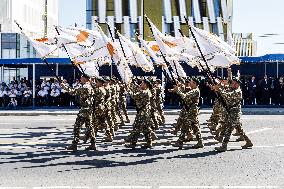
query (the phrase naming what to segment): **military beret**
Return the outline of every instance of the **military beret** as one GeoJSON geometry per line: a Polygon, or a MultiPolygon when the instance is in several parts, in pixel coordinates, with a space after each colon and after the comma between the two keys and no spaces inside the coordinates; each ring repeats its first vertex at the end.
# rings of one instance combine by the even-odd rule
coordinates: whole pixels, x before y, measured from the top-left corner
{"type": "Polygon", "coordinates": [[[105,79],[101,78],[103,77],[100,77],[96,78],[96,81],[99,82],[105,82],[105,79]]]}
{"type": "Polygon", "coordinates": [[[242,83],[240,79],[238,77],[234,77],[233,76],[232,81],[238,82],[240,85],[242,83]]]}
{"type": "Polygon", "coordinates": [[[90,79],[90,78],[87,74],[83,73],[82,72],[81,77],[87,78],[85,79],[90,79]]]}
{"type": "Polygon", "coordinates": [[[144,79],[144,83],[146,83],[149,88],[152,89],[152,82],[148,79],[144,79]]]}
{"type": "Polygon", "coordinates": [[[192,79],[191,77],[191,81],[193,81],[197,84],[195,85],[199,85],[199,83],[200,83],[198,78],[193,77],[192,79]]]}

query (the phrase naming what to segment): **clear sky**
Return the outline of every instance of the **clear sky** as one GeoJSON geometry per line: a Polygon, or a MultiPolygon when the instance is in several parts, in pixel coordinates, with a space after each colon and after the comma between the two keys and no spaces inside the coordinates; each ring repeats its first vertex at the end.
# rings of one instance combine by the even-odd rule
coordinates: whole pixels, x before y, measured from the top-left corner
{"type": "MultiPolygon", "coordinates": [[[[284,22],[283,20],[284,16],[284,0],[233,0],[234,4],[233,17],[233,32],[238,33],[253,33],[254,39],[257,40],[257,54],[262,55],[272,53],[284,53],[284,22]],[[272,35],[264,37],[259,37],[265,34],[279,34],[277,35],[272,35]],[[283,44],[274,44],[276,43],[283,43],[283,44]]],[[[68,26],[73,25],[76,23],[80,26],[85,25],[85,18],[86,0],[58,0],[60,5],[60,17],[59,21],[60,25],[64,26],[68,26]]]]}
{"type": "Polygon", "coordinates": [[[84,25],[85,27],[86,13],[86,0],[58,0],[59,2],[59,24],[62,26],[70,26],[70,25],[74,26],[75,23],[77,23],[79,27],[80,26],[84,25]]]}

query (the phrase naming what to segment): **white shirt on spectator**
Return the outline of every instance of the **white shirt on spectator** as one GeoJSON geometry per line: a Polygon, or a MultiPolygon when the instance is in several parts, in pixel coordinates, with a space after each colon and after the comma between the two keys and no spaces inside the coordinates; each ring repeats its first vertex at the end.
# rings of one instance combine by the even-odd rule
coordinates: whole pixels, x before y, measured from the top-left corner
{"type": "Polygon", "coordinates": [[[4,92],[6,91],[0,90],[0,98],[4,97],[4,92]]]}
{"type": "Polygon", "coordinates": [[[50,95],[50,96],[54,97],[58,97],[60,95],[60,91],[57,89],[52,89],[50,95]]]}
{"type": "Polygon", "coordinates": [[[15,90],[11,90],[8,94],[10,98],[15,98],[17,93],[16,92],[15,90]]]}
{"type": "Polygon", "coordinates": [[[30,97],[32,95],[32,91],[30,90],[25,90],[23,94],[25,98],[26,97],[30,97]]]}
{"type": "Polygon", "coordinates": [[[39,96],[44,97],[49,94],[48,93],[46,90],[40,90],[38,93],[39,96]]]}

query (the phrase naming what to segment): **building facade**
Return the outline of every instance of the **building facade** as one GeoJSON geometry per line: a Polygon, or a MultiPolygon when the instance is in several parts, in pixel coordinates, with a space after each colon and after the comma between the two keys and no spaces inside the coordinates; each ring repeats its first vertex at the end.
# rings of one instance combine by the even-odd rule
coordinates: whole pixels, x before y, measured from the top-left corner
{"type": "Polygon", "coordinates": [[[257,42],[254,40],[253,39],[252,33],[234,33],[233,35],[233,39],[234,45],[236,49],[237,53],[237,56],[256,56],[257,54],[257,42]]]}
{"type": "MultiPolygon", "coordinates": [[[[52,34],[54,31],[54,25],[58,25],[58,0],[14,0],[1,0],[0,3],[0,59],[26,58],[30,58],[37,57],[36,51],[34,49],[24,36],[21,35],[19,29],[14,22],[16,20],[26,31],[28,35],[33,36],[37,36],[43,37],[47,34],[52,34]]],[[[3,64],[1,67],[0,77],[1,81],[8,81],[15,77],[15,78],[22,77],[27,75],[27,68],[11,67],[5,67],[3,64]]]]}
{"type": "Polygon", "coordinates": [[[157,26],[163,33],[168,33],[177,36],[181,35],[178,29],[181,29],[185,35],[189,35],[188,27],[186,24],[184,17],[188,17],[190,24],[216,34],[226,41],[228,31],[231,31],[231,26],[233,7],[232,0],[86,0],[86,25],[88,29],[92,29],[94,20],[97,20],[107,33],[105,24],[106,22],[110,24],[112,31],[114,26],[124,35],[129,38],[134,38],[135,32],[139,32],[147,40],[152,40],[152,35],[143,15],[146,14],[157,26]]]}

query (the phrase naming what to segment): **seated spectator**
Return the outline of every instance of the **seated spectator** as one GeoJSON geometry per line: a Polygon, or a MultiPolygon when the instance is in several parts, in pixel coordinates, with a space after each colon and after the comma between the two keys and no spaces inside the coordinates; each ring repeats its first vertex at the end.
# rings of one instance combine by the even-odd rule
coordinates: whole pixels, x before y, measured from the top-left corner
{"type": "Polygon", "coordinates": [[[4,107],[7,107],[10,101],[9,94],[9,89],[10,88],[6,87],[3,93],[4,95],[4,107]]]}
{"type": "Polygon", "coordinates": [[[5,93],[4,88],[1,84],[0,91],[0,107],[2,108],[4,105],[4,97],[5,93]]]}
{"type": "Polygon", "coordinates": [[[24,106],[29,106],[31,103],[32,96],[32,92],[28,86],[23,93],[23,97],[22,104],[24,106]]]}
{"type": "MultiPolygon", "coordinates": [[[[64,106],[70,106],[70,100],[71,96],[69,94],[66,90],[62,88],[61,91],[60,97],[61,105],[64,106]]],[[[64,79],[63,82],[65,86],[69,87],[69,84],[68,84],[66,79],[64,79]]]]}
{"type": "Polygon", "coordinates": [[[17,101],[16,96],[17,98],[17,92],[18,92],[13,86],[10,92],[9,90],[8,96],[9,94],[10,101],[8,105],[8,108],[16,108],[17,106],[17,101]]]}
{"type": "Polygon", "coordinates": [[[58,88],[57,89],[56,85],[53,85],[53,86],[50,93],[50,105],[53,106],[58,106],[59,104],[58,105],[59,100],[60,92],[58,88]]]}
{"type": "Polygon", "coordinates": [[[38,104],[39,106],[43,106],[47,105],[48,95],[48,91],[44,89],[46,88],[44,87],[42,87],[40,91],[39,91],[37,95],[38,95],[38,104]]]}

